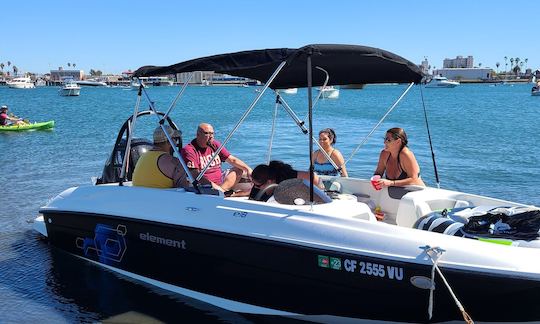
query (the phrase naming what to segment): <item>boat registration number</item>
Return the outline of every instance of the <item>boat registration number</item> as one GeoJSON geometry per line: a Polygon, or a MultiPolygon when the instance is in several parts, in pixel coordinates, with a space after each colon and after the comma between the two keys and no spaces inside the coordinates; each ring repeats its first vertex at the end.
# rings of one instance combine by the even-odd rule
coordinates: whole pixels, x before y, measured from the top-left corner
{"type": "Polygon", "coordinates": [[[353,260],[345,259],[344,262],[344,267],[345,271],[358,273],[364,275],[385,278],[402,281],[403,277],[403,268],[399,267],[369,262],[353,260]]]}

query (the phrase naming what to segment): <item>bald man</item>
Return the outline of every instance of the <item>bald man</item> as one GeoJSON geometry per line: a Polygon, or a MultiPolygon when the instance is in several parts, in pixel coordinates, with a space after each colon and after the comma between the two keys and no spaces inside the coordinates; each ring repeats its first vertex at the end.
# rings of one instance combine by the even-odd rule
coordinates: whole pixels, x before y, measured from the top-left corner
{"type": "Polygon", "coordinates": [[[238,158],[234,156],[224,147],[212,162],[210,161],[212,156],[221,144],[221,143],[214,139],[214,129],[211,124],[206,123],[202,123],[198,126],[196,137],[188,144],[183,148],[181,154],[194,177],[197,177],[202,170],[210,163],[210,165],[203,177],[219,187],[226,192],[232,190],[236,184],[240,181],[244,173],[251,177],[252,170],[248,165],[238,158]],[[234,168],[222,171],[222,162],[226,162],[232,165],[234,168]]]}

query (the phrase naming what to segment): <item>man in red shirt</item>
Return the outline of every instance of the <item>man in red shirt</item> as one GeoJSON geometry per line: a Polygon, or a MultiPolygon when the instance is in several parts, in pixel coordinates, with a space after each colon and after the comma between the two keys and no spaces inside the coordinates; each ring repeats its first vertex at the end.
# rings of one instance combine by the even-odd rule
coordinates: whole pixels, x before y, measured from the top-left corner
{"type": "Polygon", "coordinates": [[[225,191],[231,190],[241,179],[244,173],[247,177],[251,177],[252,170],[248,165],[238,158],[234,156],[224,147],[213,161],[209,161],[221,143],[214,139],[214,130],[211,124],[203,123],[198,126],[196,137],[182,149],[181,154],[194,177],[197,177],[201,171],[205,168],[208,163],[210,164],[203,177],[215,184],[219,186],[225,191]],[[221,166],[223,161],[232,164],[233,168],[222,172],[221,166]]]}

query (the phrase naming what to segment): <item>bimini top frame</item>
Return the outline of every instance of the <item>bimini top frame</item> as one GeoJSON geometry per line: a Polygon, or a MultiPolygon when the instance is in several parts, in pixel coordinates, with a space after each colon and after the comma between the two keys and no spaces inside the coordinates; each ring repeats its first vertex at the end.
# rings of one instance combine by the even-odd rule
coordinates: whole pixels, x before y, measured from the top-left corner
{"type": "MultiPolygon", "coordinates": [[[[345,45],[315,44],[296,49],[282,48],[247,51],[210,56],[187,61],[168,66],[144,66],[135,71],[133,77],[151,76],[200,71],[212,71],[257,80],[263,82],[265,86],[244,114],[233,130],[214,154],[213,159],[222,149],[268,88],[280,89],[308,87],[308,97],[309,141],[311,184],[310,200],[313,201],[313,175],[312,152],[313,142],[312,119],[312,87],[326,85],[364,84],[385,83],[407,83],[412,84],[421,82],[423,75],[417,65],[399,56],[387,51],[375,48],[355,45],[345,45]]],[[[194,183],[195,187],[206,170],[205,167],[194,183]]],[[[182,167],[187,168],[183,162],[182,167]]]]}

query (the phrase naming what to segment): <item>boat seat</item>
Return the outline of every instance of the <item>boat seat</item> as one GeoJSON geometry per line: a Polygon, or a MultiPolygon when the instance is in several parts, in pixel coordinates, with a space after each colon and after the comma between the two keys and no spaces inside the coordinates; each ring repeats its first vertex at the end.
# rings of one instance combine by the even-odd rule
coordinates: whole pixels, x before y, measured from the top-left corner
{"type": "Polygon", "coordinates": [[[429,214],[435,211],[440,211],[444,209],[460,208],[473,206],[468,201],[449,198],[440,198],[438,199],[429,200],[421,201],[414,201],[414,213],[398,213],[396,221],[398,225],[403,226],[409,227],[414,226],[415,222],[420,218],[429,214]]]}

